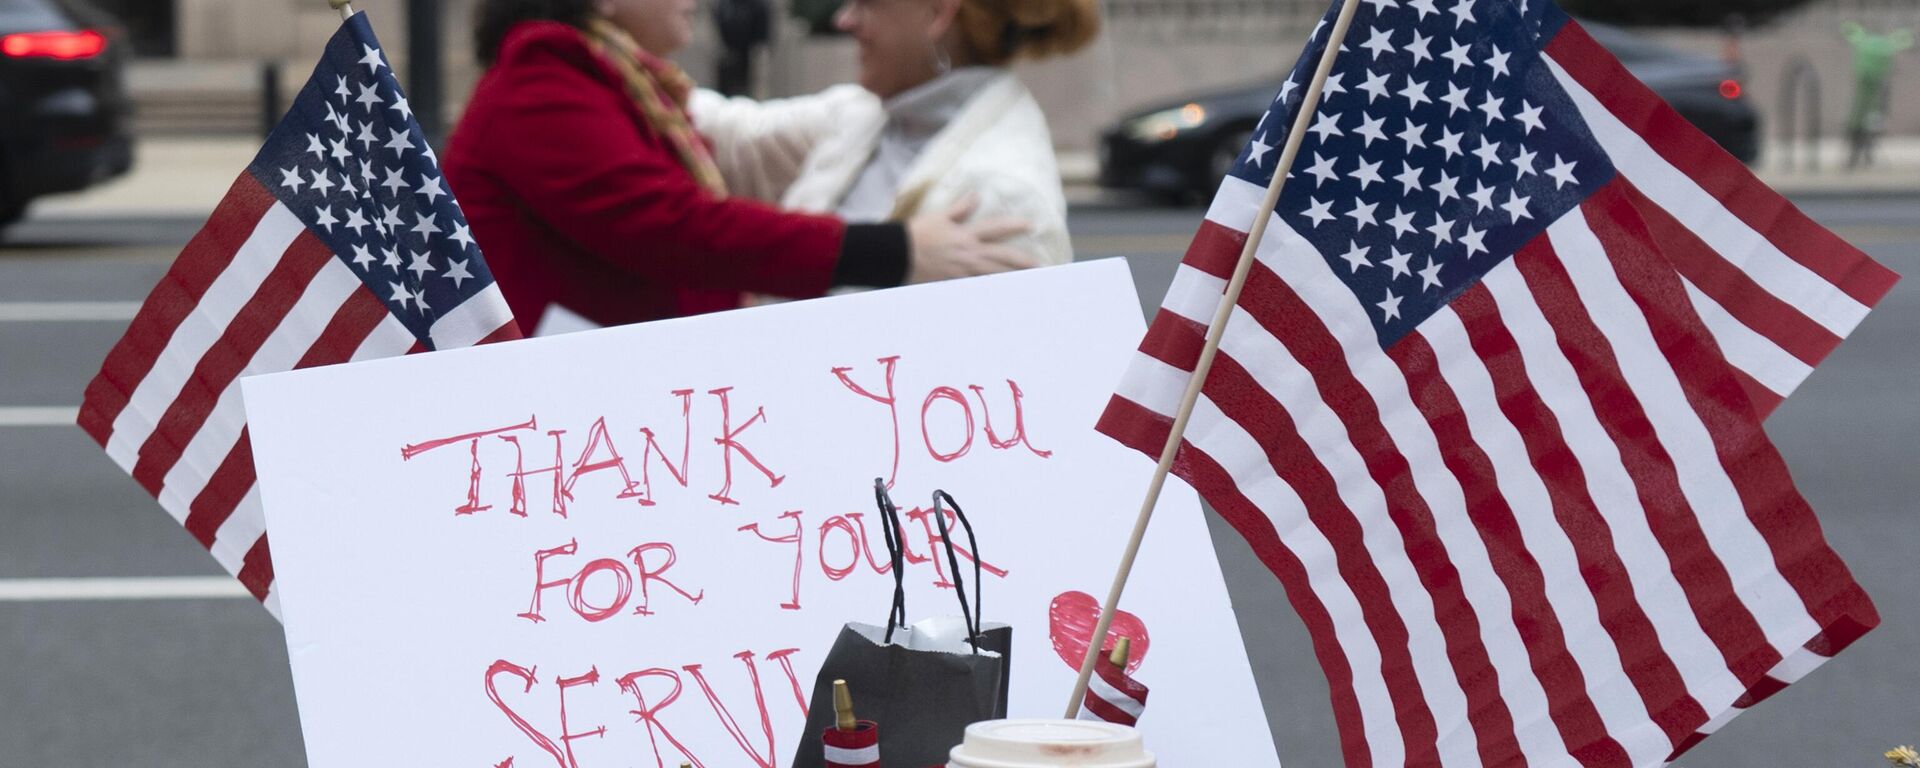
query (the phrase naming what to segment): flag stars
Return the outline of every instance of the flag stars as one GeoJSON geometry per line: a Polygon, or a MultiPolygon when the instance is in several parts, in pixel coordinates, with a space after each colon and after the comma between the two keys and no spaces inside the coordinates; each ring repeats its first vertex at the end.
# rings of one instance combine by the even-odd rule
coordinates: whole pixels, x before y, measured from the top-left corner
{"type": "Polygon", "coordinates": [[[1449,106],[1448,118],[1460,111],[1469,109],[1467,101],[1470,91],[1467,87],[1461,86],[1449,81],[1447,85],[1448,91],[1440,100],[1449,106]]]}
{"type": "Polygon", "coordinates": [[[414,298],[413,294],[403,283],[390,283],[390,294],[388,301],[399,305],[403,308],[406,308],[414,298]]]}
{"type": "Polygon", "coordinates": [[[1347,91],[1343,83],[1345,73],[1341,72],[1337,72],[1330,75],[1325,82],[1323,88],[1323,98],[1331,98],[1331,96],[1342,94],[1347,91]]]}
{"type": "Polygon", "coordinates": [[[1368,104],[1372,104],[1377,99],[1387,96],[1389,92],[1388,81],[1389,74],[1373,71],[1368,71],[1364,82],[1357,88],[1368,94],[1368,104]]]}
{"type": "Polygon", "coordinates": [[[1414,78],[1409,73],[1405,86],[1397,94],[1408,101],[1408,110],[1416,109],[1420,104],[1433,102],[1427,91],[1427,84],[1414,78]]]}
{"type": "Polygon", "coordinates": [[[1316,114],[1316,118],[1309,132],[1316,134],[1320,142],[1324,144],[1329,136],[1344,136],[1344,131],[1338,127],[1339,114],[1322,111],[1316,114]]]}
{"type": "Polygon", "coordinates": [[[1579,184],[1572,170],[1578,163],[1564,160],[1556,154],[1554,164],[1546,171],[1547,175],[1555,180],[1555,189],[1559,190],[1567,184],[1579,184]]]}
{"type": "Polygon", "coordinates": [[[389,207],[383,206],[384,212],[381,222],[386,232],[395,232],[405,224],[399,214],[399,206],[393,206],[389,207]]]}
{"type": "Polygon", "coordinates": [[[421,235],[424,240],[430,240],[431,236],[442,234],[441,228],[436,224],[436,214],[421,213],[416,215],[416,223],[409,231],[421,235]]]}
{"type": "Polygon", "coordinates": [[[1455,30],[1474,21],[1474,17],[1472,11],[1474,0],[1459,0],[1449,12],[1455,17],[1455,30]]]}
{"type": "Polygon", "coordinates": [[[1477,253],[1485,253],[1489,252],[1484,243],[1485,232],[1469,224],[1465,233],[1461,236],[1460,241],[1466,249],[1469,259],[1477,253]]]}
{"type": "Polygon", "coordinates": [[[347,104],[352,95],[351,91],[349,90],[347,78],[343,76],[337,76],[337,87],[334,92],[340,99],[343,106],[347,104]]]}
{"type": "Polygon", "coordinates": [[[1408,5],[1419,13],[1419,21],[1424,22],[1428,15],[1439,12],[1436,6],[1435,0],[1409,0],[1408,5]]]}
{"type": "Polygon", "coordinates": [[[1414,149],[1425,148],[1427,144],[1423,137],[1426,126],[1412,121],[1408,118],[1403,118],[1403,127],[1395,136],[1399,141],[1406,145],[1405,149],[1409,152],[1414,149]]]}
{"type": "Polygon", "coordinates": [[[1400,312],[1401,297],[1394,294],[1391,289],[1387,289],[1385,301],[1378,302],[1375,306],[1381,309],[1383,314],[1382,323],[1389,322],[1399,318],[1400,312]]]}
{"type": "Polygon", "coordinates": [[[1396,0],[1364,0],[1366,3],[1375,7],[1375,15],[1378,16],[1386,12],[1397,7],[1396,0]]]}
{"type": "Polygon", "coordinates": [[[391,110],[398,112],[403,120],[410,120],[413,116],[407,99],[402,95],[396,94],[395,103],[387,107],[391,110]]]}
{"type": "Polygon", "coordinates": [[[1362,113],[1362,124],[1354,130],[1355,134],[1365,138],[1364,147],[1370,148],[1375,140],[1385,140],[1387,137],[1383,129],[1384,118],[1378,118],[1362,113]]]}
{"type": "Polygon", "coordinates": [[[1529,175],[1536,175],[1535,162],[1538,153],[1523,146],[1523,150],[1511,161],[1516,170],[1516,181],[1529,175]]]}
{"type": "Polygon", "coordinates": [[[337,185],[331,180],[329,172],[324,168],[320,170],[310,172],[311,176],[311,180],[310,184],[313,189],[318,192],[324,197],[337,185]]]}
{"type": "Polygon", "coordinates": [[[1488,140],[1483,136],[1479,147],[1472,152],[1481,162],[1483,171],[1498,163],[1502,162],[1499,155],[1502,146],[1500,142],[1488,140]]]}
{"type": "Polygon", "coordinates": [[[371,111],[370,105],[383,102],[377,91],[377,87],[374,83],[370,82],[360,86],[358,96],[354,101],[362,106],[363,111],[371,111]]]}
{"type": "Polygon", "coordinates": [[[372,144],[379,141],[372,129],[374,124],[370,122],[364,122],[359,124],[359,129],[355,140],[359,141],[362,145],[362,150],[370,150],[372,144]]]}
{"type": "Polygon", "coordinates": [[[345,136],[348,134],[343,130],[343,138],[338,140],[333,140],[329,142],[331,149],[331,158],[337,162],[341,162],[349,158],[353,157],[353,153],[347,146],[347,142],[345,136]]]}
{"type": "Polygon", "coordinates": [[[436,271],[436,268],[431,265],[428,252],[412,252],[410,256],[410,260],[407,269],[415,274],[416,281],[423,275],[436,271]]]}
{"type": "Polygon", "coordinates": [[[381,182],[381,186],[386,187],[391,195],[408,186],[404,180],[400,169],[387,169],[385,172],[385,179],[381,182]]]}
{"type": "Polygon", "coordinates": [[[1510,76],[1509,67],[1510,52],[1502,52],[1498,46],[1490,43],[1492,54],[1487,58],[1487,63],[1493,73],[1490,81],[1495,82],[1502,76],[1510,76]]]}
{"type": "Polygon", "coordinates": [[[1428,265],[1418,271],[1422,284],[1422,290],[1440,289],[1443,285],[1438,276],[1443,264],[1429,256],[1428,265]]]}
{"type": "Polygon", "coordinates": [[[1356,201],[1354,208],[1343,214],[1355,220],[1356,232],[1364,232],[1367,227],[1376,224],[1376,211],[1378,203],[1371,202],[1363,203],[1356,201]]]}
{"type": "Polygon", "coordinates": [[[1464,137],[1463,133],[1456,132],[1448,128],[1443,127],[1443,136],[1434,145],[1444,150],[1449,161],[1462,154],[1460,143],[1464,137]]]}
{"type": "Polygon", "coordinates": [[[326,156],[327,150],[317,134],[305,134],[308,141],[308,146],[306,152],[314,154],[317,160],[324,160],[326,156]]]}
{"type": "Polygon", "coordinates": [[[337,218],[333,214],[329,206],[315,206],[316,218],[315,225],[324,228],[327,232],[331,233],[331,227],[335,224],[339,223],[337,218]]]}
{"type": "Polygon", "coordinates": [[[1396,205],[1394,216],[1389,219],[1387,223],[1395,232],[1395,240],[1417,231],[1412,222],[1415,212],[1411,210],[1404,210],[1396,205]]]}
{"type": "Polygon", "coordinates": [[[1403,170],[1395,176],[1396,182],[1400,185],[1403,196],[1409,196],[1415,192],[1425,189],[1425,185],[1420,180],[1423,170],[1409,160],[1405,160],[1403,164],[1403,170]]]}
{"type": "Polygon", "coordinates": [[[1477,204],[1476,213],[1482,213],[1494,206],[1492,200],[1495,190],[1486,186],[1483,181],[1475,180],[1476,190],[1468,194],[1467,198],[1472,200],[1477,204]]]}
{"type": "Polygon", "coordinates": [[[416,147],[410,140],[410,130],[403,129],[398,131],[389,131],[390,138],[384,147],[395,151],[396,158],[404,157],[405,151],[416,147]]]}
{"type": "Polygon", "coordinates": [[[1351,245],[1349,250],[1339,257],[1347,262],[1351,274],[1357,274],[1361,268],[1373,266],[1368,256],[1371,249],[1361,245],[1356,239],[1351,245]]]}
{"type": "Polygon", "coordinates": [[[380,69],[386,67],[380,51],[372,46],[363,44],[364,55],[357,63],[367,66],[370,76],[378,73],[380,69]]]}
{"type": "Polygon", "coordinates": [[[1384,182],[1379,172],[1383,161],[1364,162],[1364,160],[1353,173],[1353,177],[1359,184],[1363,193],[1374,183],[1384,182]]]}
{"type": "Polygon", "coordinates": [[[363,229],[371,224],[357,207],[350,206],[345,208],[348,218],[343,226],[353,229],[356,236],[363,236],[363,229]]]}
{"type": "Polygon", "coordinates": [[[1495,98],[1490,90],[1477,109],[1485,116],[1488,127],[1497,121],[1506,119],[1501,111],[1505,98],[1495,98]]]}
{"type": "Polygon", "coordinates": [[[1425,229],[1434,239],[1434,249],[1441,245],[1453,242],[1453,232],[1454,222],[1434,212],[1434,221],[1425,229]]]}
{"type": "Polygon", "coordinates": [[[455,222],[453,225],[453,231],[449,238],[463,245],[463,249],[472,247],[475,243],[471,235],[469,226],[465,223],[455,222]]]}
{"type": "Polygon", "coordinates": [[[1395,50],[1389,39],[1391,30],[1385,30],[1373,26],[1370,30],[1369,39],[1361,47],[1371,52],[1373,61],[1377,62],[1380,56],[1387,53],[1391,53],[1395,50]]]}
{"type": "Polygon", "coordinates": [[[448,259],[448,268],[443,276],[453,281],[456,290],[460,288],[462,282],[468,279],[474,279],[474,277],[468,270],[469,261],[448,259]]]}
{"type": "Polygon", "coordinates": [[[306,183],[298,174],[297,166],[293,168],[281,169],[282,177],[281,186],[285,189],[291,189],[296,195],[306,183]]]}
{"type": "Polygon", "coordinates": [[[1315,188],[1318,189],[1324,182],[1338,178],[1338,174],[1334,167],[1338,158],[1337,154],[1334,158],[1328,158],[1315,153],[1315,163],[1304,172],[1315,178],[1315,188]]]}
{"type": "Polygon", "coordinates": [[[1516,224],[1521,220],[1532,218],[1526,207],[1530,202],[1530,197],[1510,192],[1508,201],[1499,206],[1511,216],[1511,223],[1516,224]]]}
{"type": "Polygon", "coordinates": [[[438,197],[447,195],[443,188],[441,179],[421,174],[421,182],[415,189],[416,194],[426,197],[430,205],[436,203],[438,197]]]}
{"type": "Polygon", "coordinates": [[[1412,56],[1414,67],[1425,61],[1432,61],[1434,58],[1430,50],[1432,38],[1421,34],[1416,30],[1413,36],[1413,40],[1406,45],[1404,50],[1412,56]]]}
{"type": "Polygon", "coordinates": [[[1311,220],[1316,227],[1336,218],[1331,211],[1331,202],[1325,202],[1315,199],[1309,198],[1309,208],[1302,215],[1311,220]]]}
{"type": "Polygon", "coordinates": [[[1514,119],[1526,126],[1526,134],[1530,135],[1532,131],[1543,130],[1543,123],[1541,117],[1542,107],[1530,105],[1524,98],[1521,102],[1521,109],[1514,119]]]}
{"type": "Polygon", "coordinates": [[[354,254],[353,263],[360,268],[363,272],[366,271],[375,259],[370,249],[365,245],[353,245],[354,254]]]}
{"type": "Polygon", "coordinates": [[[403,264],[397,249],[389,247],[383,247],[382,250],[383,255],[382,266],[386,267],[396,274],[398,274],[403,264]]]}
{"type": "Polygon", "coordinates": [[[1409,265],[1411,254],[1402,252],[1395,248],[1390,248],[1391,256],[1382,263],[1390,270],[1390,274],[1393,279],[1411,276],[1409,265]]]}
{"type": "Polygon", "coordinates": [[[1248,149],[1248,158],[1250,163],[1257,168],[1261,167],[1264,157],[1273,147],[1264,143],[1256,136],[1250,141],[1248,149]]]}
{"type": "Polygon", "coordinates": [[[1450,49],[1441,56],[1453,64],[1452,73],[1457,75],[1461,69],[1473,66],[1471,55],[1471,46],[1449,38],[1450,49]]]}
{"type": "Polygon", "coordinates": [[[1443,169],[1439,180],[1432,187],[1438,196],[1439,204],[1444,205],[1450,200],[1461,199],[1457,191],[1458,177],[1448,173],[1443,169]]]}

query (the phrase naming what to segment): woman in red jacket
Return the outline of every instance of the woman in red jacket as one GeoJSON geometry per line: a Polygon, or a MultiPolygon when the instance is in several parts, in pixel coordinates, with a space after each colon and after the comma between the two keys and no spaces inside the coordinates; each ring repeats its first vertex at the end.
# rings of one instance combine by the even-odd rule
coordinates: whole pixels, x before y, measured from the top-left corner
{"type": "Polygon", "coordinates": [[[835,217],[785,212],[755,201],[728,198],[706,141],[694,130],[684,108],[692,83],[665,58],[689,40],[695,0],[482,0],[475,48],[488,67],[449,143],[442,167],[495,277],[523,328],[530,331],[556,303],[599,324],[619,324],[735,308],[746,291],[793,298],[817,297],[836,285],[883,286],[997,272],[1029,266],[1027,257],[1001,243],[1025,230],[1025,223],[1003,219],[965,224],[967,205],[903,223],[848,224],[835,217]]]}

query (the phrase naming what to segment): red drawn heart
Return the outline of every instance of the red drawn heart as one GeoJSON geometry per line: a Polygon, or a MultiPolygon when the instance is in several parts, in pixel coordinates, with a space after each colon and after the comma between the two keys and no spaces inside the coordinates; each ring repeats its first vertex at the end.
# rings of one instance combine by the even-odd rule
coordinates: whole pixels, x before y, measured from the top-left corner
{"type": "MultiPolygon", "coordinates": [[[[1067,591],[1056,596],[1051,603],[1049,612],[1051,641],[1057,654],[1071,669],[1079,670],[1085,657],[1093,630],[1098,621],[1101,605],[1093,596],[1077,591],[1067,591]]],[[[1124,610],[1118,610],[1109,628],[1108,636],[1102,644],[1103,653],[1110,651],[1119,637],[1130,637],[1130,650],[1127,670],[1130,675],[1139,668],[1150,646],[1150,638],[1144,622],[1137,616],[1124,610]]]]}

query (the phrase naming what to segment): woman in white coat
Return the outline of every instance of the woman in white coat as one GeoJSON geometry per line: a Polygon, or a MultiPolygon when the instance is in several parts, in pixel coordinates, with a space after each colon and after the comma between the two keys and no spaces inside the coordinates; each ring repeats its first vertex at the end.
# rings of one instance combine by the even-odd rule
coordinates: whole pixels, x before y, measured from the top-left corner
{"type": "Polygon", "coordinates": [[[1029,223],[1026,233],[1007,241],[1042,265],[1064,264],[1073,259],[1065,222],[1066,206],[1046,118],[1029,92],[1006,67],[1015,60],[1032,60],[1072,52],[1094,39],[1099,25],[1096,0],[847,0],[835,22],[859,43],[860,85],[837,86],[815,95],[763,102],[698,92],[690,103],[696,129],[713,142],[715,158],[733,194],[776,202],[789,209],[836,214],[849,221],[913,221],[916,214],[945,212],[954,220],[1016,219],[1029,223]]]}

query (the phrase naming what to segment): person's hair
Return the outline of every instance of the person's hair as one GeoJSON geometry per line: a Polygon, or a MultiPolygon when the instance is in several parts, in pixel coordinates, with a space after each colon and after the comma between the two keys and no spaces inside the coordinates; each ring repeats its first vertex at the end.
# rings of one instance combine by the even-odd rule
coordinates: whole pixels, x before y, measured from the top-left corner
{"type": "Polygon", "coordinates": [[[997,66],[1019,59],[1031,60],[1072,53],[1092,41],[1099,33],[1100,21],[1097,0],[961,0],[954,23],[973,63],[997,66]]]}
{"type": "Polygon", "coordinates": [[[473,38],[475,56],[483,66],[490,66],[498,55],[500,47],[509,30],[522,21],[545,20],[557,21],[583,28],[593,15],[593,0],[481,0],[475,15],[473,38]]]}

